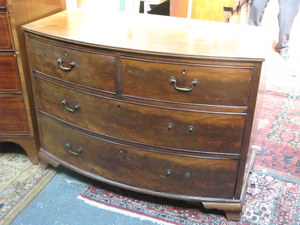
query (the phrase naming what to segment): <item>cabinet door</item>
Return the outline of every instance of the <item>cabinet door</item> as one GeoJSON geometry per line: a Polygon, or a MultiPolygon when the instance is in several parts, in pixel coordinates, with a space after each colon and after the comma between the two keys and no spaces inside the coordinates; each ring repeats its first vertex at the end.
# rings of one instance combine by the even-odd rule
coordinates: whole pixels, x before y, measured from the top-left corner
{"type": "Polygon", "coordinates": [[[12,38],[9,25],[7,13],[0,13],[0,49],[2,51],[6,51],[13,50],[13,45],[12,38]]]}

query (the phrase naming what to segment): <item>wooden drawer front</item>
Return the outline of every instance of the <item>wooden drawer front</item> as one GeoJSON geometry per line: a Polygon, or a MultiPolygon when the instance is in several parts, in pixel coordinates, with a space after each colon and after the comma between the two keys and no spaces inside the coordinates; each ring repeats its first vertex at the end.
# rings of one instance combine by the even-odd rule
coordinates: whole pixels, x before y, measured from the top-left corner
{"type": "Polygon", "coordinates": [[[157,62],[142,61],[127,59],[122,59],[123,75],[123,93],[126,95],[151,99],[155,99],[178,102],[203,104],[235,106],[243,106],[247,105],[250,88],[251,69],[241,68],[230,68],[214,66],[186,65],[157,62]],[[171,76],[176,80],[176,88],[185,88],[186,90],[176,90],[174,82],[170,83],[171,76]],[[195,79],[199,80],[195,87],[191,83],[195,79]],[[189,92],[188,90],[192,88],[189,92]]]}
{"type": "Polygon", "coordinates": [[[6,0],[0,0],[0,10],[3,9],[7,8],[6,7],[6,0]]]}
{"type": "Polygon", "coordinates": [[[0,97],[0,133],[3,134],[26,134],[29,132],[29,128],[27,122],[25,106],[22,97],[0,97]]]}
{"type": "Polygon", "coordinates": [[[0,11],[0,46],[0,50],[6,51],[9,50],[13,50],[13,45],[12,38],[9,25],[9,21],[8,18],[7,13],[1,13],[0,11]]]}
{"type": "Polygon", "coordinates": [[[5,55],[0,55],[0,93],[3,92],[20,92],[21,90],[20,82],[19,77],[17,63],[16,57],[12,55],[9,56],[5,55]]]}
{"type": "Polygon", "coordinates": [[[80,85],[82,85],[97,89],[101,91],[110,92],[115,93],[116,89],[115,72],[116,64],[116,60],[114,56],[80,49],[71,48],[64,46],[44,42],[34,38],[31,38],[31,55],[32,69],[60,79],[80,85]],[[61,63],[57,62],[59,57],[62,61],[61,63]],[[75,62],[74,66],[70,65],[75,62]],[[70,69],[70,71],[66,70],[70,69]]]}
{"type": "Polygon", "coordinates": [[[118,182],[137,187],[150,189],[161,192],[165,192],[198,196],[231,198],[233,197],[238,164],[238,160],[228,160],[185,157],[144,151],[107,142],[87,136],[79,132],[66,127],[46,117],[39,115],[40,119],[42,140],[42,148],[63,160],[79,168],[118,182]]]}
{"type": "Polygon", "coordinates": [[[38,105],[39,109],[69,122],[88,129],[102,134],[127,140],[133,140],[140,143],[174,148],[207,151],[233,153],[239,153],[241,146],[242,134],[244,122],[244,116],[191,112],[150,107],[134,104],[125,103],[89,95],[61,87],[57,85],[44,81],[40,79],[36,79],[38,105]],[[63,108],[68,107],[73,110],[78,103],[81,107],[73,113],[63,108]],[[66,105],[61,103],[64,98],[66,101],[66,105]],[[192,129],[191,133],[188,128],[192,129]]]}

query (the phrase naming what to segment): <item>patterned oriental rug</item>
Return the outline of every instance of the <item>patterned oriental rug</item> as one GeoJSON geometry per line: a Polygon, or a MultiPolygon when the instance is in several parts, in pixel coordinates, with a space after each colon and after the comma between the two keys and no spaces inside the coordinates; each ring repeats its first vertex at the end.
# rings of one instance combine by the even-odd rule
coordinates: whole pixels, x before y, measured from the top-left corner
{"type": "Polygon", "coordinates": [[[279,178],[300,183],[300,88],[295,88],[286,93],[280,93],[272,91],[265,91],[264,95],[263,104],[259,121],[258,129],[254,133],[254,148],[256,148],[256,154],[255,170],[270,172],[275,176],[279,178]]]}
{"type": "Polygon", "coordinates": [[[257,225],[282,225],[287,224],[296,225],[300,225],[300,184],[278,180],[269,175],[253,173],[250,177],[249,187],[248,188],[244,208],[240,222],[231,222],[227,221],[224,215],[212,214],[213,210],[206,210],[200,207],[183,202],[169,200],[135,193],[122,190],[102,184],[92,185],[87,185],[78,197],[87,203],[101,208],[146,220],[152,221],[158,224],[198,225],[244,225],[248,224],[257,225]]]}
{"type": "Polygon", "coordinates": [[[31,163],[26,155],[21,153],[17,148],[9,150],[9,154],[2,143],[0,147],[0,225],[8,225],[31,201],[46,185],[56,173],[55,170],[49,168],[45,169],[40,166],[34,165],[31,163]]]}

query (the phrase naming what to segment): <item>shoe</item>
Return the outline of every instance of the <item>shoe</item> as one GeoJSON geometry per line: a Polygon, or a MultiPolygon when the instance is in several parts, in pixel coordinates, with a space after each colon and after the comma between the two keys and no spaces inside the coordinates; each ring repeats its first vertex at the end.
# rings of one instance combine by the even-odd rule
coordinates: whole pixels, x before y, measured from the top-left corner
{"type": "Polygon", "coordinates": [[[283,59],[287,61],[289,59],[289,55],[288,48],[284,48],[279,50],[278,49],[279,53],[283,59]]]}

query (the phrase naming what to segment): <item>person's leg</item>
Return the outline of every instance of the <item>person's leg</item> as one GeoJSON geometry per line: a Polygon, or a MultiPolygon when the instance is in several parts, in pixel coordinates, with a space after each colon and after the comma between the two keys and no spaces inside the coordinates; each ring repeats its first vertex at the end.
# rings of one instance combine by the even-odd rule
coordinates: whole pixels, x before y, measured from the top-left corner
{"type": "Polygon", "coordinates": [[[263,17],[264,11],[269,1],[270,0],[252,0],[250,6],[249,24],[250,25],[260,26],[261,22],[263,17]]]}
{"type": "Polygon", "coordinates": [[[298,12],[299,8],[300,0],[278,0],[279,2],[279,12],[278,16],[279,30],[279,39],[276,48],[279,51],[283,49],[288,48],[288,43],[292,26],[294,21],[294,19],[298,12]]]}

